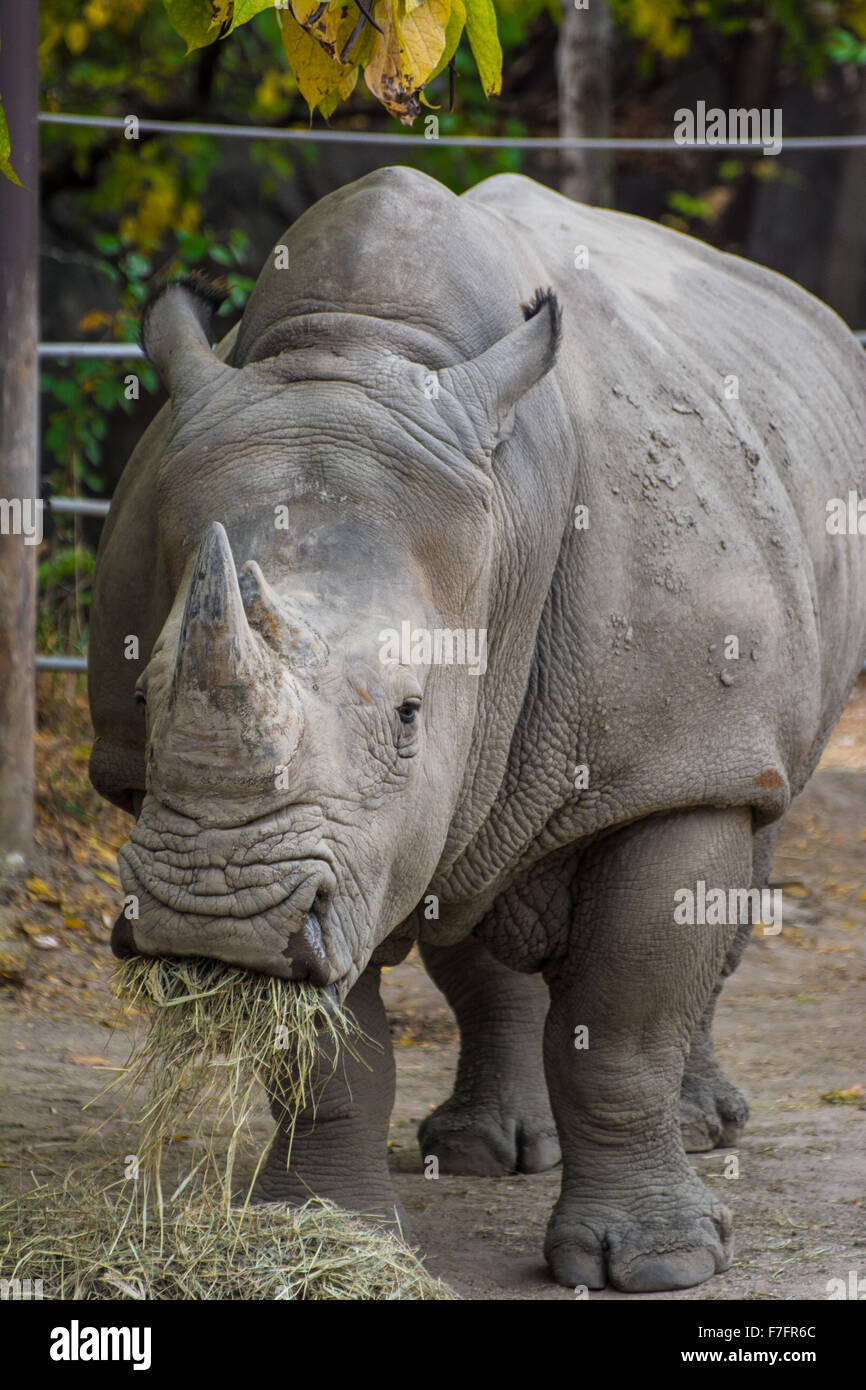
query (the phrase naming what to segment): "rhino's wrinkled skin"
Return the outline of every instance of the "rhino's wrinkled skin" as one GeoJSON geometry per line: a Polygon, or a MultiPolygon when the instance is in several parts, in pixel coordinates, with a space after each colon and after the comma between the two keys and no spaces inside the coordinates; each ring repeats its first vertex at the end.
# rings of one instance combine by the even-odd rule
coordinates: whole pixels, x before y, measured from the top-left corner
{"type": "Polygon", "coordinates": [[[810,775],[866,654],[866,538],[827,533],[826,501],[865,489],[866,373],[862,351],[837,316],[787,280],[642,220],[576,205],[521,177],[497,176],[458,198],[419,172],[385,168],[325,198],[298,220],[262,272],[237,332],[211,352],[204,299],[183,286],[167,289],[146,314],[143,341],[172,395],[127,466],[106,527],[96,572],[90,666],[95,786],[139,815],[121,862],[124,891],[139,898],[141,916],[117,926],[117,950],[213,956],[344,992],[382,1050],[328,1085],[315,1128],[307,1125],[287,1171],[279,1132],[260,1195],[304,1200],[310,1190],[361,1210],[395,1210],[384,1152],[394,1075],[377,974],[420,934],[425,961],[460,1019],[462,1050],[455,1095],[422,1125],[421,1148],[450,1172],[538,1171],[563,1157],[563,1189],[548,1231],[546,1257],[561,1283],[636,1290],[689,1287],[730,1263],[730,1214],[694,1175],[683,1150],[734,1142],[747,1116],[745,1101],[715,1067],[708,1032],[721,979],[736,963],[751,927],[674,923],[674,894],[699,882],[726,889],[765,883],[780,816],[810,775]],[[383,631],[486,629],[487,669],[383,659],[383,631]],[[123,659],[128,634],[140,638],[141,661],[123,659]]]}

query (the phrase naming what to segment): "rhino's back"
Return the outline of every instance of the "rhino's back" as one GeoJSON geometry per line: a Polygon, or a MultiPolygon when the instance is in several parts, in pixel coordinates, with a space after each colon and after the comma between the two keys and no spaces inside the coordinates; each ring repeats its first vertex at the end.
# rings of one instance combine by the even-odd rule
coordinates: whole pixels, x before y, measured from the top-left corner
{"type": "MultiPolygon", "coordinates": [[[[479,839],[467,852],[484,877],[622,819],[689,804],[752,804],[761,819],[779,815],[810,774],[866,655],[866,548],[861,537],[828,535],[826,500],[866,491],[866,359],[852,335],[832,311],[785,278],[641,219],[578,205],[520,176],[497,176],[463,196],[510,231],[510,253],[530,277],[539,259],[563,303],[564,339],[556,375],[578,439],[573,460],[546,459],[546,466],[575,470],[574,500],[589,506],[589,529],[567,533],[538,640],[535,668],[504,784],[526,788],[520,810],[504,792],[479,839]],[[589,789],[578,796],[569,781],[576,763],[589,765],[589,789]],[[537,795],[557,781],[562,794],[537,795]]],[[[543,410],[533,426],[544,437],[543,410]]]]}

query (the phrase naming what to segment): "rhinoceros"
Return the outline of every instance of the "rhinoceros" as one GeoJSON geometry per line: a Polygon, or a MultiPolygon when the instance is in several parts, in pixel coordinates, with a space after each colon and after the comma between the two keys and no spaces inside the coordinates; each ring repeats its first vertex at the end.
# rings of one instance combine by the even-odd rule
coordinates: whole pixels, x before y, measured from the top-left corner
{"type": "Polygon", "coordinates": [[[294,1202],[316,1193],[350,1209],[394,1217],[398,1206],[385,1155],[395,1076],[379,975],[414,943],[459,1020],[461,1047],[454,1094],[420,1126],[421,1153],[449,1173],[531,1173],[563,1163],[544,1253],[560,1284],[637,1291],[689,1288],[730,1265],[732,1214],[695,1176],[685,1152],[737,1142],[747,1103],[714,1061],[710,1033],[715,1002],[754,925],[781,818],[812,772],[866,655],[866,542],[834,512],[865,488],[866,364],[858,342],[831,310],[785,278],[641,218],[577,204],[522,176],[496,175],[458,197],[420,171],[385,167],[325,197],[298,219],[269,256],[236,329],[211,349],[212,292],[194,278],[165,285],[143,314],[142,343],[171,397],[137,446],[117,488],[97,559],[90,653],[94,786],[137,818],[119,860],[124,890],[140,914],[117,919],[116,953],[208,957],[311,985],[348,1003],[376,1048],[332,1079],[288,1166],[280,1124],[256,1196],[294,1202]],[[682,913],[689,892],[717,910],[682,913]]]}

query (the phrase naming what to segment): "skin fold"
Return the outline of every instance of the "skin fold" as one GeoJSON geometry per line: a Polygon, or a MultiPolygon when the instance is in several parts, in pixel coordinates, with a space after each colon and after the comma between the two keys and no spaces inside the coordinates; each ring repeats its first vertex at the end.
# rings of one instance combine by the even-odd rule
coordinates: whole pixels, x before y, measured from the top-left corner
{"type": "Polygon", "coordinates": [[[563,1184],[544,1249],[560,1283],[639,1291],[693,1286],[730,1264],[731,1215],[694,1176],[685,1151],[737,1143],[748,1106],[712,1058],[711,1020],[723,979],[736,967],[753,922],[677,923],[674,895],[700,881],[724,891],[765,885],[780,819],[813,770],[866,655],[864,540],[827,532],[826,502],[865,489],[866,369],[861,348],[835,314],[784,278],[643,220],[575,204],[521,176],[495,176],[458,198],[422,173],[384,168],[324,198],[292,225],[266,262],[238,328],[210,350],[211,294],[199,284],[169,285],[146,308],[141,337],[170,394],[123,473],[102,538],[95,575],[90,654],[94,786],[138,818],[119,862],[128,908],[114,932],[117,952],[210,956],[335,991],[358,1015],[371,1040],[362,1065],[345,1060],[324,1087],[315,1120],[303,1116],[288,1171],[281,1115],[258,1195],[298,1202],[313,1192],[393,1221],[402,1219],[385,1162],[394,1065],[378,989],[380,967],[401,960],[414,942],[461,1025],[455,1094],[420,1126],[421,1152],[450,1173],[536,1172],[563,1161],[563,1184]],[[485,637],[484,663],[446,659],[458,634],[485,637]],[[439,660],[385,638],[438,632],[439,660]]]}

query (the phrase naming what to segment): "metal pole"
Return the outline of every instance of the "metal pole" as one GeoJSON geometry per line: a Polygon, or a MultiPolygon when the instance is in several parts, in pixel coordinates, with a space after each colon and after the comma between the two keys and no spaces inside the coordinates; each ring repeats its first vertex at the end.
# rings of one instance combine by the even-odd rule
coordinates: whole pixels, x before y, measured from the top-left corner
{"type": "Polygon", "coordinates": [[[12,164],[24,187],[18,187],[0,175],[0,833],[0,873],[21,870],[32,852],[34,785],[36,575],[37,527],[41,521],[37,469],[38,382],[37,365],[38,313],[38,3],[0,0],[0,90],[12,143],[12,164]]]}

